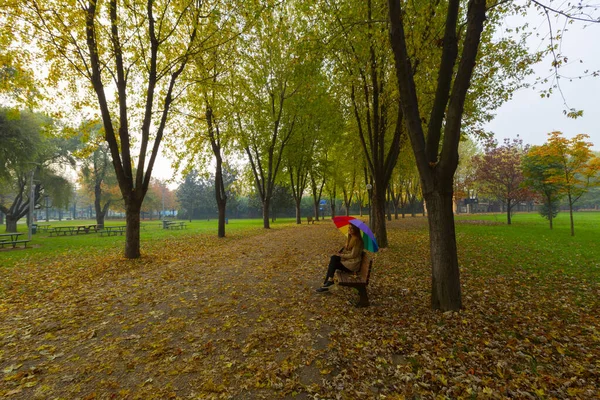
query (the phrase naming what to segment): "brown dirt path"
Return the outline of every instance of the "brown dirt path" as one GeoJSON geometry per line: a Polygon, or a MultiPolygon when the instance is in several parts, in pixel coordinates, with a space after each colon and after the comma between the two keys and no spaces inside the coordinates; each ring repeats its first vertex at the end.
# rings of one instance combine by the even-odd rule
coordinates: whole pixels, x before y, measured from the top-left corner
{"type": "MultiPolygon", "coordinates": [[[[4,314],[3,325],[13,327],[11,332],[2,331],[2,367],[10,372],[2,393],[18,398],[57,396],[67,398],[160,398],[175,397],[272,398],[274,390],[283,396],[301,392],[314,384],[316,389],[330,373],[321,357],[327,350],[330,327],[322,308],[332,301],[342,308],[355,298],[351,290],[342,290],[337,294],[318,295],[314,290],[321,283],[329,257],[343,242],[343,236],[328,223],[313,225],[271,230],[249,237],[216,241],[205,246],[200,237],[197,244],[181,250],[168,249],[167,263],[151,262],[152,256],[128,269],[124,264],[107,272],[100,265],[96,274],[80,269],[62,271],[82,275],[72,276],[66,292],[48,287],[48,281],[28,282],[31,295],[21,299],[30,305],[11,316],[4,314]]],[[[39,272],[40,280],[58,278],[59,270],[39,272]]]]}

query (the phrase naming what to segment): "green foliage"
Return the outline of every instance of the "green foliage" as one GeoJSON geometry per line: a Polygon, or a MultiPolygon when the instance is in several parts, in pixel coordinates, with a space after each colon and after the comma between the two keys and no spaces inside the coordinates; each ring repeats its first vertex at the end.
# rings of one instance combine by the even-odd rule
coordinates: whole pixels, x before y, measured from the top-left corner
{"type": "Polygon", "coordinates": [[[554,199],[549,203],[546,199],[539,207],[539,214],[543,217],[548,220],[555,218],[558,214],[560,210],[560,202],[558,199],[554,199]]]}

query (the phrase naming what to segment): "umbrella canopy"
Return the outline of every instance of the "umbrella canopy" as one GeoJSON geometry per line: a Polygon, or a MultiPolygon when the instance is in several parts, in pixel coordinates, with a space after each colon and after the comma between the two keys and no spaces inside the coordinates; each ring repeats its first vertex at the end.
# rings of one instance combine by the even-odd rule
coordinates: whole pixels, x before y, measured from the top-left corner
{"type": "Polygon", "coordinates": [[[333,221],[336,226],[344,235],[348,235],[348,228],[350,224],[351,224],[358,228],[362,233],[362,237],[364,245],[364,249],[373,252],[378,252],[378,245],[374,235],[368,226],[362,221],[353,217],[341,216],[333,217],[333,221]]]}

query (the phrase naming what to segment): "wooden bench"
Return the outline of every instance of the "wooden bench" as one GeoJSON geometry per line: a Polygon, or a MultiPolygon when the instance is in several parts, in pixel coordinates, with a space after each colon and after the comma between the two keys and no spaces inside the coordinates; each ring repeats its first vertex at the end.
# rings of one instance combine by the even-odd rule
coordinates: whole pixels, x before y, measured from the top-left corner
{"type": "Polygon", "coordinates": [[[307,216],[307,224],[312,224],[310,223],[314,224],[314,220],[312,216],[307,216]]]}
{"type": "Polygon", "coordinates": [[[25,249],[28,242],[29,244],[30,240],[16,240],[14,241],[9,241],[6,243],[2,243],[4,244],[11,243],[13,248],[16,248],[16,245],[22,243],[24,246],[25,249]]]}
{"type": "Polygon", "coordinates": [[[359,294],[359,300],[356,304],[356,307],[369,307],[369,301],[366,287],[368,286],[372,265],[372,259],[363,251],[361,266],[359,271],[355,273],[349,273],[338,270],[336,272],[335,280],[339,286],[353,287],[357,289],[359,294]]]}
{"type": "Polygon", "coordinates": [[[100,234],[100,236],[104,236],[105,234],[108,236],[112,236],[123,235],[126,231],[126,226],[104,226],[104,227],[97,230],[96,232],[100,234]]]}
{"type": "Polygon", "coordinates": [[[167,228],[170,229],[182,229],[186,228],[186,223],[184,222],[170,222],[167,224],[167,228]]]}

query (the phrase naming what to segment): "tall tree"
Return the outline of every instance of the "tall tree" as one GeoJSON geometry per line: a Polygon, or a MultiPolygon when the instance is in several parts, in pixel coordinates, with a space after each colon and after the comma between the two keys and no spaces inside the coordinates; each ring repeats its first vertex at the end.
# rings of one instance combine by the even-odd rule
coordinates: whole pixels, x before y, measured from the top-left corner
{"type": "Polygon", "coordinates": [[[377,0],[362,1],[324,2],[323,13],[329,16],[326,29],[331,34],[330,45],[334,64],[339,72],[338,82],[340,89],[346,96],[346,101],[350,106],[349,114],[354,120],[355,133],[360,140],[358,145],[362,150],[372,183],[370,203],[372,207],[372,228],[381,247],[387,247],[388,243],[385,218],[386,190],[398,157],[403,126],[402,113],[397,112],[397,93],[393,68],[393,58],[389,45],[385,39],[388,25],[384,24],[386,11],[384,2],[377,0]]]}
{"type": "Polygon", "coordinates": [[[561,132],[556,131],[549,134],[548,142],[540,148],[543,151],[547,152],[548,159],[556,162],[548,166],[551,176],[551,180],[561,187],[562,191],[566,196],[569,206],[571,235],[574,236],[573,206],[595,181],[600,171],[600,164],[591,151],[592,143],[585,140],[590,136],[582,134],[577,135],[570,139],[563,137],[561,132]]]}
{"type": "Polygon", "coordinates": [[[485,143],[484,154],[475,158],[476,172],[476,178],[479,184],[481,192],[490,196],[502,202],[506,206],[507,218],[507,224],[511,225],[511,216],[514,206],[523,201],[531,200],[533,194],[523,185],[524,177],[521,169],[522,159],[523,155],[527,152],[529,146],[524,146],[522,140],[518,138],[513,140],[505,139],[503,145],[499,146],[497,140],[491,138],[485,143]]]}
{"type": "Polygon", "coordinates": [[[553,219],[558,212],[559,202],[563,195],[562,182],[555,179],[554,172],[560,169],[560,161],[556,155],[548,152],[543,146],[532,146],[522,160],[522,168],[525,179],[524,184],[539,194],[542,199],[543,206],[540,211],[542,215],[549,220],[550,229],[553,229],[553,219]]]}
{"type": "Polygon", "coordinates": [[[110,153],[107,143],[103,141],[102,130],[102,124],[99,122],[84,122],[79,128],[83,148],[76,153],[82,160],[82,166],[79,171],[80,173],[80,180],[83,185],[89,192],[93,193],[93,201],[97,225],[104,225],[104,221],[111,204],[115,201],[123,200],[118,188],[110,153]]]}
{"type": "Polygon", "coordinates": [[[185,212],[186,217],[191,222],[195,214],[196,210],[200,208],[201,198],[201,191],[198,174],[197,170],[192,170],[185,175],[184,180],[178,187],[176,193],[177,200],[185,212]]]}
{"type": "Polygon", "coordinates": [[[274,187],[281,169],[284,152],[296,128],[301,104],[299,97],[304,95],[309,88],[311,82],[309,78],[320,65],[318,56],[306,50],[302,37],[306,32],[299,31],[298,19],[295,15],[294,4],[276,3],[262,13],[261,18],[246,37],[240,61],[241,67],[245,69],[246,79],[238,81],[240,85],[238,104],[247,105],[237,115],[237,123],[239,143],[248,158],[255,186],[263,206],[263,228],[270,228],[269,218],[270,204],[274,187]]]}
{"type": "Polygon", "coordinates": [[[125,255],[128,259],[140,257],[140,210],[148,188],[167,122],[171,105],[176,95],[176,84],[190,57],[200,50],[197,32],[202,16],[211,10],[212,4],[195,0],[176,2],[156,0],[140,1],[124,4],[114,0],[103,2],[80,0],[76,6],[59,1],[49,0],[25,0],[16,5],[12,19],[21,26],[28,24],[39,48],[44,51],[52,63],[50,77],[51,81],[69,80],[73,89],[80,90],[79,79],[86,79],[96,98],[95,104],[103,121],[105,138],[109,146],[116,175],[125,202],[127,223],[125,255]]]}
{"type": "MultiPolygon", "coordinates": [[[[395,60],[396,74],[400,99],[400,110],[405,121],[420,177],[423,195],[427,205],[430,241],[430,253],[432,265],[432,289],[431,304],[433,309],[456,310],[461,309],[462,303],[453,211],[453,179],[458,163],[458,151],[463,117],[476,107],[467,107],[474,99],[467,102],[467,94],[473,79],[481,77],[481,82],[494,81],[494,71],[500,70],[499,65],[480,64],[483,73],[476,75],[475,69],[485,52],[480,53],[484,23],[488,19],[488,31],[483,35],[484,43],[490,43],[494,29],[502,15],[500,11],[487,15],[486,0],[470,0],[461,11],[461,0],[450,0],[446,2],[420,2],[404,3],[399,0],[389,0],[390,38],[395,60]],[[415,47],[413,26],[423,26],[422,16],[436,15],[431,21],[432,26],[439,26],[444,36],[431,38],[427,41],[419,41],[422,47],[415,47]],[[434,93],[430,104],[425,104],[417,97],[426,93],[434,93]],[[427,65],[426,74],[416,74],[416,68],[422,68],[423,61],[427,65]],[[440,25],[437,21],[437,17],[444,17],[445,21],[440,25]],[[460,21],[466,15],[466,21],[460,21]],[[435,79],[437,84],[431,85],[435,79]]],[[[516,49],[511,55],[511,65],[518,54],[516,49]]],[[[487,85],[476,85],[475,94],[487,85]]],[[[421,32],[425,35],[438,30],[429,29],[421,32]]],[[[522,49],[518,42],[513,48],[522,49]]],[[[493,105],[502,101],[499,96],[493,105]]],[[[472,114],[475,120],[478,114],[472,114]]]]}

